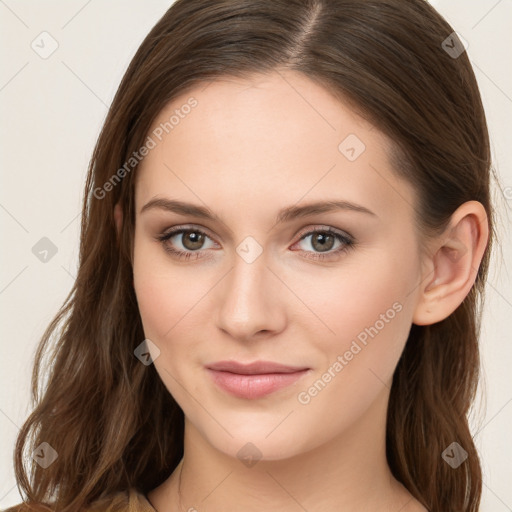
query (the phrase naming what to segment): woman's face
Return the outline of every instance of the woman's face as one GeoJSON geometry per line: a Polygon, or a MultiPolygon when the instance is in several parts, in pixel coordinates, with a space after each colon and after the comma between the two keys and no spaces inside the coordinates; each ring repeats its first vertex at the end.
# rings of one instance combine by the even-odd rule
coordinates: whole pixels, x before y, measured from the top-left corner
{"type": "Polygon", "coordinates": [[[298,73],[289,71],[255,76],[250,80],[226,79],[199,86],[172,101],[159,115],[149,134],[146,155],[137,172],[134,283],[146,338],[150,340],[157,373],[184,412],[187,421],[217,450],[234,457],[252,449],[254,456],[269,460],[290,457],[352,433],[355,428],[384,430],[383,417],[393,373],[410,331],[422,270],[418,239],[413,220],[414,191],[409,184],[394,177],[388,158],[388,139],[322,88],[298,73]],[[210,371],[207,367],[222,360],[240,362],[269,361],[305,370],[294,374],[252,377],[210,371]],[[305,207],[326,202],[339,203],[338,207],[305,207]],[[198,214],[174,203],[186,203],[204,213],[198,214]],[[189,231],[158,240],[178,228],[189,231]],[[217,384],[217,376],[229,389],[217,384]],[[182,251],[181,258],[169,250],[182,251]]]}

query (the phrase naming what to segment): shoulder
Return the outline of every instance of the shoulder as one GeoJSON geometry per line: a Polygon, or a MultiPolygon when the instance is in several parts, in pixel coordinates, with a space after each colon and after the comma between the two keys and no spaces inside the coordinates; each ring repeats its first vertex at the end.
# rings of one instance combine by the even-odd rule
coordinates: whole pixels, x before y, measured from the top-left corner
{"type": "MultiPolygon", "coordinates": [[[[144,495],[134,489],[129,490],[116,493],[96,501],[81,512],[156,512],[144,495]]],[[[52,512],[53,510],[50,505],[46,505],[31,503],[21,503],[2,512],[52,512]]]]}

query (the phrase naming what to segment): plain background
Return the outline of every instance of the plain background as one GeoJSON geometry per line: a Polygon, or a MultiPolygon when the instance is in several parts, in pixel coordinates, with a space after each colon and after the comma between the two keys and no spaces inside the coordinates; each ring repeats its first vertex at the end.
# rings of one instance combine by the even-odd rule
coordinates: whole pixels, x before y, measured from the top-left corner
{"type": "MultiPolygon", "coordinates": [[[[0,509],[19,502],[12,465],[12,453],[17,432],[29,413],[30,376],[35,348],[43,332],[70,290],[76,273],[79,242],[80,211],[87,166],[108,107],[130,60],[145,36],[170,5],[171,1],[72,0],[52,1],[0,0],[0,31],[3,65],[0,72],[1,150],[2,186],[0,196],[0,218],[3,240],[0,291],[2,354],[0,361],[0,509]],[[45,60],[30,47],[45,30],[58,44],[57,50],[45,60]],[[43,237],[50,238],[58,252],[44,264],[34,254],[31,249],[43,237]]],[[[467,51],[475,69],[487,114],[495,163],[501,182],[494,191],[502,250],[496,250],[487,286],[487,303],[484,315],[481,344],[484,377],[480,391],[486,398],[477,401],[472,431],[483,460],[484,479],[482,512],[512,511],[511,465],[512,399],[511,373],[512,357],[508,321],[512,316],[512,296],[507,264],[511,261],[510,214],[512,203],[511,127],[512,109],[512,36],[512,2],[508,0],[432,0],[433,4],[469,44],[467,51]]],[[[49,36],[45,36],[47,49],[51,48],[49,36]]]]}

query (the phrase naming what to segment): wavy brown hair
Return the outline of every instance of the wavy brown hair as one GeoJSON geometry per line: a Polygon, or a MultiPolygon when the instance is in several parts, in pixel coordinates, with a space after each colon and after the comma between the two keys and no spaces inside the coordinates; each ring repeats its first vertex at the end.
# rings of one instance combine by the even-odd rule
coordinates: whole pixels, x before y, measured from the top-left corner
{"type": "Polygon", "coordinates": [[[482,480],[479,458],[467,423],[479,376],[478,340],[484,288],[494,233],[494,213],[490,198],[491,163],[488,130],[476,79],[466,52],[457,57],[442,43],[448,39],[450,49],[460,45],[449,23],[424,0],[177,0],[157,23],[135,54],[115,96],[95,148],[88,173],[83,206],[78,275],[63,306],[45,332],[37,350],[33,375],[33,411],[19,432],[15,450],[15,469],[19,489],[27,502],[44,504],[59,512],[77,511],[122,490],[135,489],[145,494],[163,482],[175,468],[183,455],[183,413],[160,379],[153,365],[143,366],[134,355],[134,349],[145,339],[133,286],[134,184],[136,167],[106,193],[103,186],[144,143],[154,119],[168,102],[195,86],[224,76],[241,77],[283,69],[298,71],[336,95],[393,140],[394,172],[414,185],[420,199],[415,206],[416,219],[423,240],[444,230],[453,212],[466,201],[478,200],[487,210],[490,236],[475,282],[462,304],[445,320],[426,326],[413,325],[393,378],[387,418],[387,459],[393,475],[431,512],[478,511],[482,480]],[[45,441],[59,453],[56,461],[45,469],[23,456],[45,441]],[[443,450],[456,440],[470,455],[460,467],[454,470],[440,458],[443,450]],[[113,215],[115,203],[121,204],[125,219],[118,237],[113,215]]]}

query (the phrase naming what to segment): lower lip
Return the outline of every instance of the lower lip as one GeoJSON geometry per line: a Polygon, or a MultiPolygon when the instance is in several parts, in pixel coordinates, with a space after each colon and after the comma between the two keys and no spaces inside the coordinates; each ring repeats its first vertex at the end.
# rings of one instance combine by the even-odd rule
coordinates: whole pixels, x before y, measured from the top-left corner
{"type": "Polygon", "coordinates": [[[273,373],[253,375],[245,375],[208,369],[208,370],[214,381],[220,388],[229,393],[240,398],[251,399],[256,399],[265,396],[288,386],[292,384],[309,372],[308,369],[291,373],[273,373]]]}

